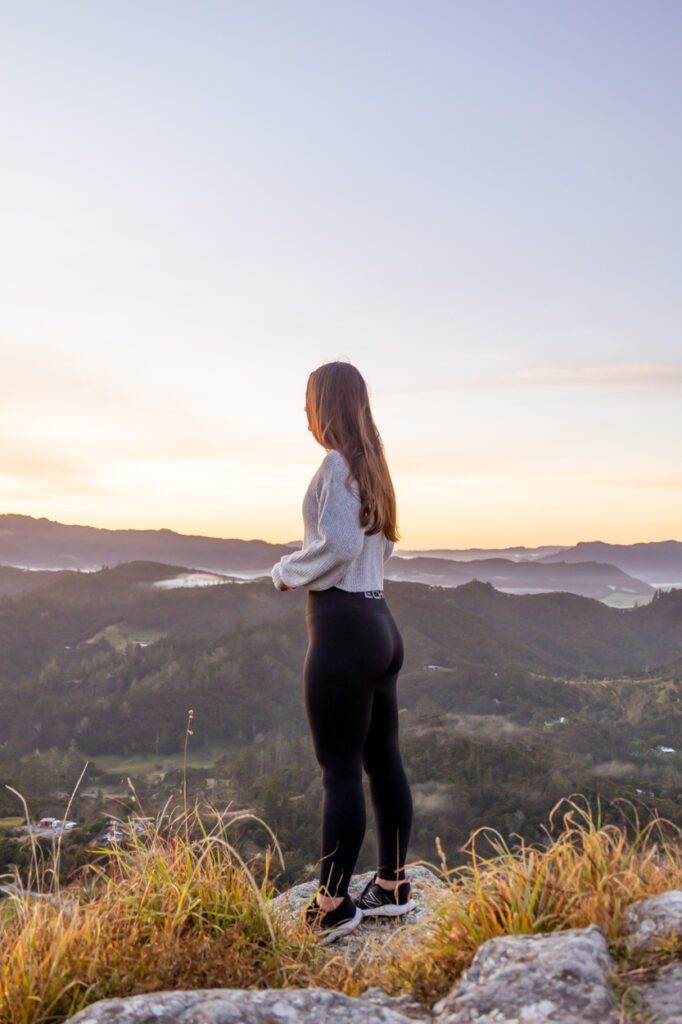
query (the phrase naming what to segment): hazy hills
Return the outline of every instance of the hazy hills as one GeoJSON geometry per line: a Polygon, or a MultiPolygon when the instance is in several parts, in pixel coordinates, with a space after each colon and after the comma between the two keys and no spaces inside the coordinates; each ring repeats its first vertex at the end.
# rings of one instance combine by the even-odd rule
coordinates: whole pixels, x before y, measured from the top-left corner
{"type": "Polygon", "coordinates": [[[424,551],[414,551],[400,550],[400,555],[408,557],[423,557],[443,559],[461,563],[501,558],[520,564],[565,564],[595,563],[612,566],[653,586],[668,585],[682,586],[682,542],[674,540],[618,545],[600,541],[582,542],[570,547],[550,546],[532,548],[520,547],[504,549],[444,549],[424,551]]]}
{"type": "MultiPolygon", "coordinates": [[[[597,601],[568,593],[514,595],[502,593],[488,583],[472,582],[445,590],[417,583],[388,581],[387,590],[396,615],[414,635],[431,640],[416,657],[420,660],[458,659],[488,664],[508,662],[542,672],[603,674],[640,671],[682,658],[682,591],[673,591],[647,606],[627,610],[611,608],[597,601]]],[[[16,586],[15,596],[0,599],[0,640],[5,672],[15,650],[35,665],[48,652],[85,643],[112,625],[124,623],[128,632],[145,631],[160,638],[196,639],[218,637],[237,629],[270,624],[289,616],[301,617],[304,593],[277,594],[269,580],[244,583],[226,576],[221,585],[165,588],[170,581],[184,582],[188,569],[149,562],[132,562],[95,572],[23,572],[0,566],[0,591],[16,586]]]]}
{"type": "Polygon", "coordinates": [[[57,572],[31,570],[14,567],[10,565],[0,565],[0,597],[7,596],[12,596],[37,589],[48,583],[53,582],[57,572]]]}
{"type": "Polygon", "coordinates": [[[649,599],[655,590],[650,585],[633,577],[612,565],[590,561],[569,563],[565,562],[552,563],[516,561],[502,558],[478,559],[466,562],[452,559],[423,557],[403,558],[393,556],[386,565],[386,577],[395,580],[406,580],[450,587],[457,586],[475,579],[491,583],[499,590],[515,592],[540,592],[563,591],[600,599],[608,598],[618,593],[649,599]]]}
{"type": "MultiPolygon", "coordinates": [[[[599,542],[579,544],[572,548],[547,547],[531,548],[520,547],[488,552],[482,549],[417,552],[398,551],[388,564],[386,577],[452,587],[476,579],[492,583],[498,589],[514,593],[563,591],[624,604],[650,599],[654,585],[682,582],[682,542],[668,542],[619,546],[599,542]]],[[[131,561],[147,561],[187,566],[208,571],[253,577],[267,573],[274,562],[291,549],[292,544],[273,544],[259,540],[223,539],[179,534],[170,530],[112,530],[66,524],[19,515],[1,515],[0,520],[0,565],[33,569],[95,569],[131,561]]],[[[4,592],[32,588],[32,583],[16,574],[13,582],[6,573],[4,592]]]]}
{"type": "MultiPolygon", "coordinates": [[[[27,680],[33,679],[37,688],[27,707],[47,699],[67,703],[76,716],[96,714],[98,676],[107,694],[124,684],[144,693],[142,679],[172,670],[161,688],[167,698],[180,686],[184,700],[194,701],[202,679],[222,674],[241,689],[255,687],[252,700],[262,703],[261,690],[272,688],[278,678],[298,679],[305,643],[302,593],[277,594],[269,580],[243,583],[227,580],[221,585],[165,589],[158,584],[184,575],[184,568],[147,563],[130,563],[93,573],[65,571],[31,576],[41,581],[32,591],[0,599],[0,722],[17,721],[17,700],[25,713],[27,680]],[[131,657],[136,672],[124,671],[125,683],[113,683],[122,656],[131,657]],[[208,656],[206,643],[223,653],[208,656]]],[[[387,591],[392,608],[406,639],[406,671],[426,672],[428,665],[465,672],[475,669],[489,678],[495,672],[523,671],[548,676],[599,676],[643,673],[682,658],[682,591],[673,591],[640,608],[623,610],[567,593],[524,595],[502,594],[486,583],[473,582],[453,589],[432,588],[421,584],[388,582],[387,591]]],[[[429,689],[435,684],[429,669],[429,689]]]]}
{"type": "Polygon", "coordinates": [[[547,545],[537,547],[517,546],[502,548],[481,548],[453,549],[449,548],[414,550],[400,548],[400,554],[406,557],[420,556],[436,558],[445,558],[456,561],[470,561],[493,558],[502,558],[514,561],[535,561],[545,556],[555,554],[564,549],[559,545],[547,545]]]}
{"type": "Polygon", "coordinates": [[[673,540],[659,542],[618,545],[610,544],[599,541],[591,542],[582,542],[574,546],[542,557],[542,562],[582,562],[588,560],[607,561],[623,570],[655,585],[664,583],[682,585],[682,543],[673,540]]]}
{"type": "MultiPolygon", "coordinates": [[[[420,582],[435,586],[456,587],[475,579],[491,583],[498,589],[509,592],[542,592],[563,591],[604,600],[626,596],[631,604],[649,600],[655,591],[651,586],[626,574],[612,566],[588,563],[546,565],[534,563],[516,563],[502,559],[481,560],[465,563],[442,559],[392,557],[386,565],[386,579],[399,581],[420,582]]],[[[34,570],[0,565],[0,596],[9,596],[37,589],[49,582],[53,582],[57,573],[74,570],[34,570]]],[[[251,575],[258,576],[266,573],[268,569],[257,569],[250,562],[251,575]]],[[[246,568],[233,570],[238,575],[247,575],[246,568]]]]}
{"type": "Polygon", "coordinates": [[[114,530],[63,524],[46,519],[36,519],[28,516],[0,514],[0,564],[37,569],[94,569],[130,561],[145,560],[184,565],[215,571],[255,573],[269,569],[275,561],[291,548],[285,545],[277,545],[258,540],[221,539],[179,534],[171,530],[114,530]]]}

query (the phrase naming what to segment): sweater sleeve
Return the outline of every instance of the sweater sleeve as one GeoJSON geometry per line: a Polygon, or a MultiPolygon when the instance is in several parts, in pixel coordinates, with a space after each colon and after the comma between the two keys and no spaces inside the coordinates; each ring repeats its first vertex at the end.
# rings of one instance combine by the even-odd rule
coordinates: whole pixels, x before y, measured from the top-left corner
{"type": "Polygon", "coordinates": [[[345,461],[338,452],[333,451],[328,454],[323,463],[318,500],[318,537],[306,547],[286,555],[274,566],[271,573],[274,585],[279,589],[324,584],[323,588],[332,586],[342,578],[351,562],[361,554],[364,542],[364,532],[359,521],[360,501],[355,484],[350,489],[346,483],[348,472],[345,461]]]}
{"type": "Polygon", "coordinates": [[[384,550],[383,557],[384,563],[390,558],[393,552],[394,548],[394,542],[384,537],[384,550]]]}

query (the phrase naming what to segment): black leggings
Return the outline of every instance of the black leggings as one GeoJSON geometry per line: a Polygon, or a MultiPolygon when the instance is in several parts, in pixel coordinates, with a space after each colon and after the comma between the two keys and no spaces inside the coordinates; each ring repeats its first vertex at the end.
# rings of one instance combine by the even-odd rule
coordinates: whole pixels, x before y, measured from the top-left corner
{"type": "Polygon", "coordinates": [[[383,596],[367,596],[362,592],[348,592],[335,588],[308,592],[306,614],[309,642],[304,665],[305,700],[317,758],[322,768],[324,793],[322,851],[320,883],[327,895],[345,895],[365,834],[365,811],[362,778],[362,766],[368,774],[378,836],[378,875],[387,880],[402,880],[412,819],[412,798],[399,751],[398,735],[397,676],[404,660],[401,635],[383,596]]]}

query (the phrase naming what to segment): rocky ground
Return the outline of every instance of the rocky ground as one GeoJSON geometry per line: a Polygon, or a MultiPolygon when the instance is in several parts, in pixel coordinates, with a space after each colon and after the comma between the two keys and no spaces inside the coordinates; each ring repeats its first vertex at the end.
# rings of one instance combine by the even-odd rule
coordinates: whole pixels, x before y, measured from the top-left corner
{"type": "MultiPolygon", "coordinates": [[[[368,918],[356,931],[336,942],[330,949],[335,955],[342,951],[344,955],[354,958],[363,957],[386,956],[389,952],[391,943],[398,939],[416,941],[430,925],[433,911],[447,890],[443,882],[430,870],[422,866],[416,866],[409,871],[413,897],[417,905],[415,910],[402,920],[368,918]]],[[[312,898],[318,888],[318,881],[311,881],[299,885],[277,897],[273,902],[273,912],[284,919],[298,915],[312,898]]],[[[349,890],[351,896],[357,897],[369,880],[373,878],[373,871],[353,877],[349,890]]]]}
{"type": "MultiPolygon", "coordinates": [[[[619,1024],[623,1019],[615,987],[615,963],[600,929],[593,927],[546,934],[506,936],[487,941],[479,949],[470,967],[431,1012],[406,997],[391,997],[374,988],[357,999],[324,989],[174,991],[101,1001],[72,1018],[72,1024],[318,1024],[408,1024],[417,1020],[431,1024],[619,1024]]],[[[356,932],[330,949],[351,957],[387,955],[394,933],[417,941],[429,924],[429,914],[443,894],[444,887],[432,873],[422,867],[412,873],[418,908],[404,924],[368,921],[356,932]]],[[[682,1024],[682,962],[678,960],[660,969],[644,969],[628,989],[629,1020],[651,1024],[682,1024]]],[[[682,889],[633,904],[626,913],[626,940],[632,952],[644,956],[662,943],[679,944],[682,939],[682,889]]],[[[314,892],[316,883],[306,883],[277,898],[274,909],[280,915],[296,914],[314,892]]],[[[353,889],[360,890],[369,876],[358,876],[353,889]]]]}

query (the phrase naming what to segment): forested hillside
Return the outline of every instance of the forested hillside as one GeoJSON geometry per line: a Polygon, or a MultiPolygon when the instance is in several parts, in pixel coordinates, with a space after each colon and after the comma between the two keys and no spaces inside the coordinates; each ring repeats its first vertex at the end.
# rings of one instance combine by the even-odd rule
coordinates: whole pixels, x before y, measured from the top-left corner
{"type": "MultiPolygon", "coordinates": [[[[285,848],[289,880],[305,873],[316,857],[320,784],[305,722],[300,679],[306,641],[302,593],[278,594],[268,581],[225,581],[203,586],[174,586],[189,579],[183,567],[133,562],[95,573],[36,573],[0,602],[0,776],[27,796],[35,813],[58,815],[87,758],[91,762],[73,812],[91,835],[102,812],[119,814],[132,800],[128,777],[147,810],[157,809],[179,793],[188,710],[194,713],[186,780],[192,798],[256,810],[275,828],[285,848]]],[[[480,824],[533,837],[555,800],[575,791],[608,799],[623,796],[679,820],[682,791],[682,592],[661,593],[649,606],[622,611],[570,594],[510,596],[478,582],[450,590],[410,583],[387,583],[387,596],[405,640],[406,660],[399,684],[403,745],[416,803],[414,854],[431,858],[435,834],[453,851],[480,824]]],[[[17,799],[5,788],[0,796],[0,818],[18,813],[17,799]]]]}
{"type": "MultiPolygon", "coordinates": [[[[0,739],[27,751],[38,745],[67,746],[72,740],[88,753],[172,751],[181,743],[185,710],[192,705],[206,722],[199,743],[247,741],[270,729],[296,733],[303,721],[298,682],[306,641],[301,594],[276,594],[269,582],[227,583],[218,586],[159,589],[157,583],[182,573],[181,568],[134,562],[94,574],[60,573],[31,592],[0,599],[0,739]]],[[[650,606],[629,610],[610,609],[595,601],[566,594],[512,596],[499,593],[487,584],[473,583],[450,591],[413,584],[387,584],[388,597],[405,639],[407,653],[402,686],[402,702],[409,708],[426,699],[445,712],[465,698],[470,709],[478,709],[485,693],[501,707],[522,705],[531,691],[533,705],[541,708],[556,679],[641,675],[672,662],[682,654],[682,591],[660,595],[650,606]]]]}

